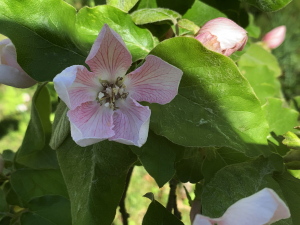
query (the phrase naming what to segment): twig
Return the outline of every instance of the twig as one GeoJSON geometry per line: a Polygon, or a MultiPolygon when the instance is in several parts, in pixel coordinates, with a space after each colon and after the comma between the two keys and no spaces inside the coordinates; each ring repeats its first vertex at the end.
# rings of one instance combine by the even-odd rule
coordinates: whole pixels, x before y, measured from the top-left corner
{"type": "Polygon", "coordinates": [[[174,208],[174,215],[181,220],[181,214],[178,210],[177,205],[177,201],[176,190],[178,182],[176,180],[172,179],[169,183],[170,187],[170,190],[167,204],[166,209],[171,212],[174,208]]]}
{"type": "Polygon", "coordinates": [[[128,225],[128,219],[130,215],[127,213],[125,205],[125,201],[126,195],[129,185],[131,177],[133,170],[134,167],[131,167],[128,172],[127,174],[125,186],[123,194],[119,204],[120,209],[119,210],[120,214],[121,212],[122,217],[123,225],[128,225]]]}

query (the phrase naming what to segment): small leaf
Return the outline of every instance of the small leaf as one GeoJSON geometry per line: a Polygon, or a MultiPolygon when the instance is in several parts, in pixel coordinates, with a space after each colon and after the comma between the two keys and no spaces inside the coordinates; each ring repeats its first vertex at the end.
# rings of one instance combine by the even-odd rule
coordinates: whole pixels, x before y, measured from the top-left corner
{"type": "Polygon", "coordinates": [[[255,6],[261,10],[265,12],[271,12],[276,11],[284,7],[292,1],[293,0],[275,0],[277,1],[271,0],[239,0],[245,2],[246,2],[250,4],[255,6]]]}
{"type": "Polygon", "coordinates": [[[266,65],[262,65],[258,64],[255,66],[240,66],[240,70],[242,74],[246,77],[260,101],[262,105],[266,103],[267,102],[267,98],[273,97],[282,98],[281,87],[279,80],[275,77],[274,72],[274,71],[269,69],[266,65]]]}
{"type": "Polygon", "coordinates": [[[177,23],[177,19],[181,18],[181,15],[178,13],[174,11],[168,9],[158,8],[149,8],[147,9],[141,9],[132,13],[131,15],[133,20],[135,24],[139,25],[157,22],[164,21],[172,21],[173,25],[177,23]]]}
{"type": "Polygon", "coordinates": [[[58,170],[40,170],[24,169],[22,170],[18,170],[14,172],[11,176],[11,183],[12,187],[18,196],[23,200],[28,203],[32,198],[47,195],[61,195],[68,199],[68,193],[61,172],[58,170]]]}
{"type": "Polygon", "coordinates": [[[52,126],[50,121],[51,107],[50,100],[50,96],[48,90],[46,86],[43,85],[38,87],[32,99],[31,118],[27,129],[21,146],[18,151],[16,158],[16,161],[21,164],[34,169],[55,169],[59,168],[56,153],[50,148],[49,143],[51,136],[52,126]]]}
{"type": "Polygon", "coordinates": [[[107,0],[107,5],[110,5],[120,9],[126,12],[127,12],[132,8],[136,5],[135,4],[140,0],[107,0]]]}
{"type": "Polygon", "coordinates": [[[152,193],[148,193],[144,196],[148,198],[153,202],[151,202],[145,215],[143,219],[142,225],[152,225],[156,224],[163,225],[184,225],[179,219],[170,212],[163,206],[157,201],[154,198],[153,194],[152,193]]]}
{"type": "Polygon", "coordinates": [[[260,27],[255,25],[254,17],[251,13],[247,14],[249,15],[249,24],[246,28],[247,33],[248,31],[248,36],[256,38],[259,38],[261,31],[260,27]]]}
{"type": "Polygon", "coordinates": [[[267,66],[270,70],[274,71],[275,78],[281,75],[282,73],[277,60],[276,57],[266,50],[261,46],[257,44],[252,44],[247,50],[247,51],[241,58],[238,63],[239,67],[243,67],[247,66],[251,67],[255,67],[259,65],[263,65],[267,66]]]}
{"type": "Polygon", "coordinates": [[[68,190],[70,196],[72,220],[74,225],[81,225],[85,224],[92,225],[111,225],[115,216],[116,210],[124,190],[127,173],[129,169],[135,162],[137,158],[126,145],[108,141],[102,141],[97,144],[83,148],[77,145],[69,136],[57,150],[58,159],[68,190]]]}
{"type": "Polygon", "coordinates": [[[35,198],[30,201],[28,207],[30,212],[23,213],[20,220],[22,225],[31,225],[35,224],[52,225],[70,225],[72,224],[70,204],[70,201],[63,197],[58,195],[46,195],[44,196],[35,198]]]}
{"type": "Polygon", "coordinates": [[[55,118],[53,123],[52,136],[50,141],[50,145],[52,149],[56,150],[62,143],[67,137],[70,132],[70,124],[69,120],[67,116],[67,111],[69,110],[65,103],[62,100],[59,104],[55,113],[55,118]]]}
{"type": "Polygon", "coordinates": [[[288,131],[287,133],[282,136],[285,138],[282,142],[283,144],[287,145],[288,148],[293,149],[300,150],[300,140],[297,135],[292,132],[288,131]]]}
{"type": "Polygon", "coordinates": [[[273,98],[269,98],[267,103],[261,107],[264,110],[265,116],[269,124],[269,133],[273,132],[277,135],[282,135],[290,130],[293,130],[293,126],[294,127],[299,124],[298,123],[297,119],[298,119],[299,114],[298,112],[294,110],[289,108],[285,108],[283,105],[283,101],[280,99],[273,98]]]}
{"type": "Polygon", "coordinates": [[[134,153],[138,155],[139,159],[145,168],[148,173],[154,178],[159,187],[161,187],[170,180],[174,176],[175,172],[175,168],[174,168],[177,152],[184,152],[184,147],[175,144],[171,142],[165,138],[161,136],[156,135],[153,131],[149,131],[148,137],[147,141],[141,148],[133,146],[129,146],[134,153]]]}
{"type": "Polygon", "coordinates": [[[194,35],[196,35],[200,29],[200,27],[196,25],[196,24],[191,21],[187,19],[182,19],[178,21],[178,26],[187,30],[192,31],[194,35]]]}
{"type": "Polygon", "coordinates": [[[286,167],[291,170],[300,170],[300,150],[292,150],[288,152],[286,156],[283,157],[285,164],[286,167]]]}

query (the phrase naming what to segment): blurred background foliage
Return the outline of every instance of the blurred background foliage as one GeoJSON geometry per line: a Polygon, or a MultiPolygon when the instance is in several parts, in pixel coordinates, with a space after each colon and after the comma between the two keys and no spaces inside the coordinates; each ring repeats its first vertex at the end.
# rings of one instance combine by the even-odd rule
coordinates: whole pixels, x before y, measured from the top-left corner
{"type": "MultiPolygon", "coordinates": [[[[249,13],[254,14],[255,24],[261,28],[261,36],[253,41],[260,41],[265,34],[272,29],[278,26],[285,25],[287,29],[286,39],[282,45],[272,52],[277,57],[283,73],[280,79],[285,97],[289,100],[300,94],[300,24],[298,20],[300,8],[300,1],[295,0],[283,9],[279,11],[271,13],[263,13],[254,7],[241,3],[249,13]]],[[[31,99],[35,91],[36,87],[25,89],[18,89],[0,84],[0,142],[1,150],[9,149],[17,151],[21,143],[30,119],[30,115],[31,99]]],[[[136,166],[133,173],[127,195],[126,202],[126,206],[130,216],[129,221],[129,225],[137,225],[142,223],[142,219],[150,203],[147,198],[141,197],[147,192],[153,192],[156,199],[164,205],[166,205],[170,186],[166,185],[163,188],[159,189],[154,180],[143,168],[136,166]],[[142,190],[138,187],[144,186],[142,190]]],[[[178,203],[178,207],[182,214],[184,224],[189,224],[189,213],[190,207],[183,187],[177,188],[178,203]]],[[[105,0],[64,0],[79,10],[82,6],[88,6],[92,7],[98,4],[105,4],[105,0]]],[[[52,107],[54,113],[57,105],[57,96],[52,84],[50,82],[47,86],[51,95],[52,107]]],[[[121,216],[118,211],[113,225],[122,225],[121,216]]],[[[188,183],[184,186],[193,194],[194,185],[188,183]]],[[[53,122],[54,116],[52,112],[51,119],[53,122]]],[[[0,41],[5,37],[0,36],[0,41]]],[[[295,176],[299,176],[298,172],[295,176]]]]}

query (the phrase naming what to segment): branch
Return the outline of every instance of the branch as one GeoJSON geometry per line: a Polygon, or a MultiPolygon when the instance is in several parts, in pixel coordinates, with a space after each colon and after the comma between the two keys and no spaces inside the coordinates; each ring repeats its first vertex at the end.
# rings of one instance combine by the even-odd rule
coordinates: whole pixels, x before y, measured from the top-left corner
{"type": "Polygon", "coordinates": [[[174,215],[181,220],[181,214],[178,209],[177,205],[177,201],[176,190],[178,182],[175,180],[173,179],[169,181],[170,189],[168,200],[167,204],[166,209],[172,213],[173,208],[174,210],[174,215]]]}
{"type": "Polygon", "coordinates": [[[119,204],[120,209],[119,210],[120,214],[121,212],[122,217],[123,225],[128,225],[128,219],[130,215],[127,213],[125,205],[125,201],[126,195],[129,185],[131,177],[133,170],[134,167],[131,167],[128,172],[127,174],[125,186],[123,194],[119,204]]]}

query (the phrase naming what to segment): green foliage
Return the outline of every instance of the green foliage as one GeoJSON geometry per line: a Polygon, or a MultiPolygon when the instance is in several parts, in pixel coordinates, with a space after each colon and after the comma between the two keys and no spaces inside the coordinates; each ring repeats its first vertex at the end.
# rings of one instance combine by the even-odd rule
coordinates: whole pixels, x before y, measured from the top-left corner
{"type": "Polygon", "coordinates": [[[287,145],[287,147],[291,149],[300,150],[300,140],[297,135],[289,131],[287,133],[282,136],[286,139],[283,140],[283,144],[287,145]]]}
{"type": "Polygon", "coordinates": [[[110,225],[115,217],[116,210],[122,195],[125,184],[125,180],[128,170],[137,159],[127,146],[115,142],[103,141],[98,144],[84,148],[80,147],[69,137],[64,142],[57,151],[59,162],[69,193],[71,205],[72,220],[74,225],[89,224],[97,224],[110,225]]]}
{"type": "Polygon", "coordinates": [[[176,144],[187,146],[225,146],[233,148],[250,156],[256,156],[263,153],[268,155],[268,149],[265,149],[267,132],[267,125],[259,103],[250,85],[240,73],[233,61],[222,55],[209,51],[201,45],[202,44],[193,38],[181,37],[177,37],[160,43],[150,54],[156,55],[171,64],[179,68],[183,71],[183,76],[179,87],[178,94],[171,103],[165,105],[151,104],[152,115],[150,123],[150,128],[156,133],[164,136],[176,144]]]}
{"type": "Polygon", "coordinates": [[[267,12],[277,11],[278,10],[284,7],[292,1],[293,0],[275,0],[277,1],[269,0],[239,0],[246,2],[255,6],[261,10],[267,12]]]}
{"type": "Polygon", "coordinates": [[[107,0],[107,5],[110,5],[120,9],[126,12],[127,12],[139,1],[137,0],[126,0],[128,1],[120,0],[107,0]]]}
{"type": "Polygon", "coordinates": [[[147,212],[144,217],[142,225],[151,225],[155,224],[166,225],[172,224],[173,225],[182,225],[184,224],[173,215],[165,208],[158,202],[154,199],[154,197],[152,193],[148,193],[143,197],[146,197],[150,199],[151,201],[151,203],[148,208],[147,212]]]}

